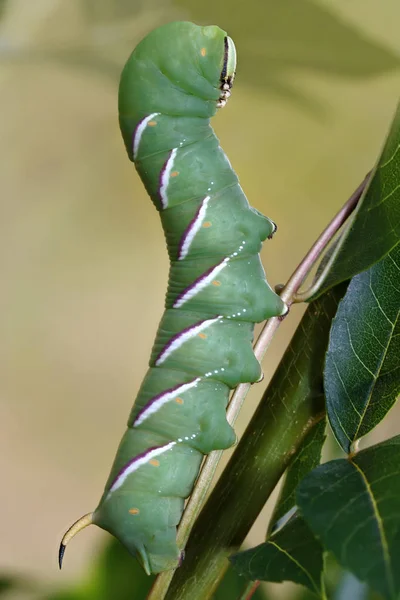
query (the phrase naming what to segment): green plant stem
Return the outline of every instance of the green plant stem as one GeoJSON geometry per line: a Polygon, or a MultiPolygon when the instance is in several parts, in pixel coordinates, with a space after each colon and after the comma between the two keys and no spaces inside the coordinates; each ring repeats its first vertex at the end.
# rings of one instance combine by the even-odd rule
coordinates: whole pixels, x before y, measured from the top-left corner
{"type": "MultiPolygon", "coordinates": [[[[315,265],[338,230],[343,224],[351,213],[346,207],[354,196],[354,193],[318,238],[296,269],[282,290],[280,295],[289,307],[292,303],[299,289],[315,265]]],[[[184,548],[188,539],[191,530],[204,502],[223,451],[213,451],[205,461],[194,490],[187,505],[178,530],[177,539],[179,547],[184,548]]],[[[279,316],[268,320],[257,341],[254,349],[256,357],[261,362],[282,320],[279,316]]],[[[250,388],[250,384],[241,384],[236,388],[229,405],[227,412],[228,423],[234,424],[247,394],[250,388]]],[[[158,576],[148,596],[148,600],[163,600],[166,596],[169,585],[174,575],[174,571],[166,571],[158,576]]]]}
{"type": "Polygon", "coordinates": [[[325,581],[323,576],[322,574],[321,581],[321,600],[328,600],[328,597],[326,591],[325,581]]]}

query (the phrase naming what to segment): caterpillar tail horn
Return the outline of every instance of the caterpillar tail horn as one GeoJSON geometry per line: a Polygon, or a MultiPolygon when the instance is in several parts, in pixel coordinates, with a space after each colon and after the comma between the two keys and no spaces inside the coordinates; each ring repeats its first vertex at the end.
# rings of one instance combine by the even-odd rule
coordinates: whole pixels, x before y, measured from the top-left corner
{"type": "Polygon", "coordinates": [[[58,557],[59,563],[59,567],[61,570],[64,555],[66,547],[70,540],[80,531],[88,526],[93,523],[93,512],[86,514],[79,519],[67,530],[62,539],[60,544],[58,557]]]}

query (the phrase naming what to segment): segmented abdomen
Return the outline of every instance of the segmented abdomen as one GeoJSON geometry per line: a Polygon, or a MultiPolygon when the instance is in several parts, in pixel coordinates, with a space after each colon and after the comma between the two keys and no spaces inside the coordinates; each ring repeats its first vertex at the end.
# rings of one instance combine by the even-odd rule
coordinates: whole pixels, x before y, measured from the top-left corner
{"type": "Polygon", "coordinates": [[[160,323],[150,361],[150,367],[138,395],[101,501],[94,514],[95,522],[132,546],[132,538],[148,572],[157,572],[177,566],[180,554],[175,541],[176,527],[181,517],[184,500],[190,493],[204,455],[215,449],[229,448],[235,441],[235,434],[227,422],[225,413],[229,391],[242,382],[255,382],[260,378],[261,369],[252,349],[254,323],[285,312],[284,304],[268,285],[258,254],[263,240],[272,235],[276,227],[271,221],[250,207],[233,170],[207,120],[195,118],[178,119],[153,112],[141,120],[134,131],[132,143],[136,167],[160,214],[165,232],[171,264],[165,312],[160,323]]]}

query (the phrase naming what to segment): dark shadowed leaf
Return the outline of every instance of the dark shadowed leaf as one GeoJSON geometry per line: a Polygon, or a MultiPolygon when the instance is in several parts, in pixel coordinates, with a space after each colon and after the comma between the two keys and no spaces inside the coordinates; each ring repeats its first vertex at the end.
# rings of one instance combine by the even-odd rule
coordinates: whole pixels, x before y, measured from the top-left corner
{"type": "Polygon", "coordinates": [[[318,467],[304,478],[297,490],[297,503],[307,523],[325,547],[333,553],[340,564],[389,600],[398,600],[400,593],[400,571],[399,567],[400,543],[400,435],[387,441],[360,452],[350,460],[342,459],[332,461],[318,467]]]}
{"type": "Polygon", "coordinates": [[[329,420],[337,440],[345,451],[349,452],[353,442],[373,429],[384,417],[395,401],[400,391],[400,244],[385,258],[368,270],[353,278],[339,307],[332,326],[325,368],[325,390],[329,420]]]}
{"type": "Polygon", "coordinates": [[[326,279],[317,294],[321,294],[332,286],[353,276],[369,268],[380,260],[398,245],[400,240],[400,103],[394,118],[383,150],[368,186],[353,217],[352,223],[347,232],[342,235],[326,267],[327,272],[326,279]]]}
{"type": "Polygon", "coordinates": [[[233,555],[230,559],[236,570],[250,580],[258,580],[274,582],[280,582],[289,580],[304,586],[308,588],[319,597],[321,596],[321,578],[323,567],[323,550],[321,545],[314,536],[303,519],[295,514],[284,526],[270,537],[268,541],[252,549],[233,555]]]}
{"type": "Polygon", "coordinates": [[[287,514],[296,505],[295,491],[299,483],[307,473],[316,467],[320,462],[321,452],[325,439],[325,432],[326,422],[325,417],[312,428],[305,438],[293,461],[290,465],[286,473],[284,483],[281,490],[279,499],[277,503],[271,519],[271,524],[273,525],[287,514]]]}

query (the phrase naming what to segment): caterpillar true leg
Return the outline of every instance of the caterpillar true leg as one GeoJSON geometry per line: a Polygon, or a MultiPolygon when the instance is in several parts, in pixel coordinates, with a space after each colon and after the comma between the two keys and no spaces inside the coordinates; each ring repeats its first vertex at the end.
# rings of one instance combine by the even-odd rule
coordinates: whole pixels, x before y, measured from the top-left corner
{"type": "Polygon", "coordinates": [[[185,498],[189,497],[203,457],[214,449],[226,449],[235,443],[236,435],[226,420],[225,412],[230,391],[243,381],[253,383],[261,379],[261,368],[252,350],[254,324],[270,317],[286,314],[287,308],[267,283],[259,255],[262,242],[273,235],[277,225],[249,205],[236,176],[210,125],[210,119],[228,100],[236,70],[236,51],[232,40],[218,26],[199,27],[186,21],[168,24],[153,31],[134,50],[123,70],[119,94],[120,126],[128,153],[161,217],[171,262],[165,312],[161,320],[150,360],[150,367],[140,389],[101,500],[96,510],[78,521],[64,536],[60,550],[60,566],[67,542],[83,527],[93,522],[118,537],[133,555],[137,555],[148,574],[178,567],[181,555],[176,544],[176,527],[181,518],[185,498]]]}

